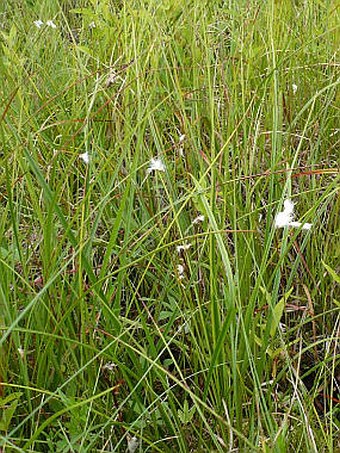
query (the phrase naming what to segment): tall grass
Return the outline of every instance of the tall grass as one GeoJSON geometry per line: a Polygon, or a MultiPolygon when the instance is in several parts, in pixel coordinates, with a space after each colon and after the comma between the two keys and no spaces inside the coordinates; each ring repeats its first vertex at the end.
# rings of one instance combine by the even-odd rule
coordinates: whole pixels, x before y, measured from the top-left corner
{"type": "Polygon", "coordinates": [[[336,451],[339,446],[339,285],[339,170],[337,165],[339,142],[339,63],[337,59],[339,10],[335,1],[289,2],[168,0],[130,1],[53,1],[45,2],[3,2],[0,7],[1,40],[0,183],[0,324],[2,332],[0,343],[0,445],[3,451],[47,451],[70,452],[115,451],[256,451],[275,452],[336,451]],[[296,219],[313,224],[312,229],[274,228],[274,219],[288,197],[295,202],[296,219]],[[151,158],[160,158],[167,170],[147,172],[151,158]],[[38,18],[45,23],[39,28],[33,24],[38,18]],[[89,164],[79,157],[88,152],[89,164]],[[57,28],[45,24],[52,19],[57,28]]]}

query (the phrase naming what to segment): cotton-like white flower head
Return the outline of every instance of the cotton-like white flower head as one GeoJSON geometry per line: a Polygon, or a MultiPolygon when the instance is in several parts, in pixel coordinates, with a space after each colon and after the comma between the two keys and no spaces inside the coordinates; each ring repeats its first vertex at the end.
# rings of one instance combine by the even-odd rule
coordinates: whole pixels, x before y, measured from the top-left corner
{"type": "Polygon", "coordinates": [[[278,213],[275,220],[275,225],[278,229],[279,228],[287,226],[292,222],[293,218],[294,203],[290,200],[289,199],[284,201],[284,209],[283,211],[278,213]]]}
{"type": "Polygon", "coordinates": [[[288,199],[284,201],[284,210],[288,213],[293,214],[294,208],[294,202],[292,200],[288,199]]]}
{"type": "Polygon", "coordinates": [[[292,85],[292,90],[294,95],[295,95],[298,89],[298,87],[294,82],[292,85]]]}
{"type": "Polygon", "coordinates": [[[189,243],[185,243],[187,244],[180,245],[176,247],[178,253],[182,253],[180,252],[184,251],[188,250],[191,246],[193,244],[189,243]]]}
{"type": "Polygon", "coordinates": [[[44,24],[44,22],[39,19],[40,20],[37,20],[33,22],[34,24],[37,28],[41,28],[44,24]]]}
{"type": "Polygon", "coordinates": [[[127,436],[127,444],[128,442],[127,448],[127,452],[130,453],[135,453],[137,449],[139,446],[139,441],[137,437],[136,436],[130,437],[132,436],[127,436]]]}
{"type": "Polygon", "coordinates": [[[113,362],[107,362],[107,363],[103,365],[102,369],[104,370],[108,370],[113,372],[117,367],[117,365],[113,362]]]}
{"type": "Polygon", "coordinates": [[[289,199],[288,199],[284,201],[284,209],[283,211],[278,213],[275,219],[275,227],[278,228],[282,228],[288,226],[308,230],[312,227],[312,224],[308,223],[303,224],[300,222],[293,221],[294,215],[294,203],[289,199]]]}
{"type": "Polygon", "coordinates": [[[88,26],[91,30],[92,29],[96,28],[96,24],[93,20],[91,23],[90,22],[88,26]]]}
{"type": "Polygon", "coordinates": [[[305,230],[310,230],[313,224],[309,223],[304,223],[292,221],[293,222],[290,222],[289,226],[297,228],[301,228],[300,227],[305,230]]]}
{"type": "Polygon", "coordinates": [[[147,173],[149,174],[154,171],[160,171],[165,172],[166,168],[162,160],[158,158],[156,159],[152,158],[150,162],[149,168],[147,169],[147,173]]]}
{"type": "Polygon", "coordinates": [[[179,145],[180,145],[178,149],[180,157],[184,157],[185,155],[183,145],[182,147],[184,140],[185,142],[186,136],[185,134],[181,134],[179,137],[179,145]]]}
{"type": "Polygon", "coordinates": [[[200,215],[196,217],[192,222],[193,225],[196,224],[203,222],[204,222],[205,218],[204,215],[200,215]]]}
{"type": "Polygon", "coordinates": [[[88,152],[86,152],[84,153],[79,155],[79,158],[83,160],[86,164],[89,164],[90,160],[90,156],[89,156],[88,152]]]}
{"type": "Polygon", "coordinates": [[[178,264],[177,267],[178,272],[180,280],[181,279],[185,278],[184,277],[184,270],[185,270],[183,265],[182,264],[178,264]]]}
{"type": "Polygon", "coordinates": [[[111,70],[107,77],[105,85],[107,87],[111,86],[114,82],[119,80],[118,78],[118,74],[113,70],[111,70]]]}
{"type": "Polygon", "coordinates": [[[55,23],[51,20],[47,20],[49,21],[46,21],[46,26],[50,27],[54,29],[58,28],[57,27],[55,23]]]}

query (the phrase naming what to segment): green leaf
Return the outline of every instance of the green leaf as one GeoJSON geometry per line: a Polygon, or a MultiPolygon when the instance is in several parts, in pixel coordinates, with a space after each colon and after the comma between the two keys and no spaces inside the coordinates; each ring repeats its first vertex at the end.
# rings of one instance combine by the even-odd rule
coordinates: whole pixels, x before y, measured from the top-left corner
{"type": "Polygon", "coordinates": [[[4,398],[0,398],[0,408],[2,408],[6,406],[7,404],[16,399],[18,399],[21,397],[22,393],[23,392],[16,392],[12,393],[4,398]]]}
{"type": "Polygon", "coordinates": [[[88,16],[92,17],[96,15],[89,9],[87,8],[74,8],[76,9],[71,9],[69,12],[73,14],[78,14],[86,16],[88,16]]]}
{"type": "Polygon", "coordinates": [[[190,423],[194,415],[196,407],[194,406],[193,405],[191,409],[189,409],[188,401],[186,400],[185,399],[183,406],[183,410],[178,409],[178,416],[180,420],[183,424],[186,424],[190,423]]]}
{"type": "Polygon", "coordinates": [[[276,333],[278,327],[285,307],[285,303],[290,296],[293,290],[293,288],[291,288],[280,300],[273,309],[272,314],[271,321],[270,319],[271,324],[270,333],[271,337],[274,337],[276,333]]]}
{"type": "Polygon", "coordinates": [[[335,282],[340,283],[340,276],[328,265],[322,261],[323,266],[324,266],[327,271],[331,276],[333,278],[335,282]]]}
{"type": "Polygon", "coordinates": [[[19,399],[22,394],[21,392],[16,392],[0,400],[0,407],[2,407],[1,415],[0,420],[0,431],[8,431],[8,429],[16,409],[19,402],[19,399]],[[4,406],[11,402],[12,400],[12,402],[9,406],[5,407],[4,406]]]}
{"type": "Polygon", "coordinates": [[[285,305],[285,299],[281,299],[274,308],[272,314],[272,323],[270,331],[270,335],[273,337],[275,334],[282,316],[285,305]]]}
{"type": "Polygon", "coordinates": [[[13,258],[15,261],[19,261],[20,260],[20,256],[18,251],[16,247],[15,249],[13,246],[13,250],[4,248],[5,247],[0,247],[0,258],[4,260],[8,260],[13,258]]]}
{"type": "Polygon", "coordinates": [[[77,45],[77,49],[82,52],[90,56],[93,56],[93,53],[89,47],[82,45],[77,45]]]}

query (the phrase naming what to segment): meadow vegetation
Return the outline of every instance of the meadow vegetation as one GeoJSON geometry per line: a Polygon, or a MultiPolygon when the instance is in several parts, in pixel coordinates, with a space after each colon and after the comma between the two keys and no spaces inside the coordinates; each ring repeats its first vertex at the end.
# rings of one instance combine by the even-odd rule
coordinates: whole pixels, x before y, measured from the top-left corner
{"type": "Polygon", "coordinates": [[[0,412],[0,450],[30,452],[238,452],[337,452],[340,440],[339,289],[339,62],[338,58],[340,13],[337,1],[181,0],[51,0],[43,2],[9,0],[0,4],[0,412]],[[275,228],[275,218],[287,208],[301,224],[275,228]]]}

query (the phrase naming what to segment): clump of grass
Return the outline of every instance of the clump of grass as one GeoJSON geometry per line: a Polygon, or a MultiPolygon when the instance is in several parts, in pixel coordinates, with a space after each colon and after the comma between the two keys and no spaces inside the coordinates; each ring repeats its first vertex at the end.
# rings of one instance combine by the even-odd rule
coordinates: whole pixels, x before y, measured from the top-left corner
{"type": "Polygon", "coordinates": [[[0,114],[1,151],[0,194],[0,324],[2,332],[0,343],[0,446],[5,451],[206,451],[336,451],[339,440],[339,301],[336,292],[339,225],[337,91],[339,86],[336,35],[339,20],[335,2],[302,4],[245,2],[153,1],[122,2],[95,1],[3,4],[0,17],[1,49],[0,67],[2,107],[0,114]],[[276,230],[274,221],[287,198],[295,202],[295,222],[289,211],[287,226],[276,230]]]}

